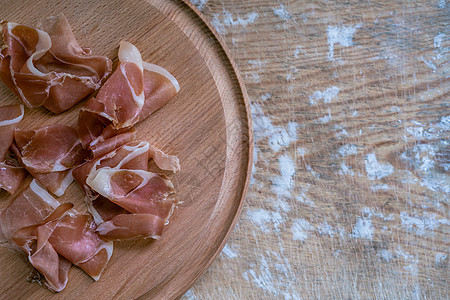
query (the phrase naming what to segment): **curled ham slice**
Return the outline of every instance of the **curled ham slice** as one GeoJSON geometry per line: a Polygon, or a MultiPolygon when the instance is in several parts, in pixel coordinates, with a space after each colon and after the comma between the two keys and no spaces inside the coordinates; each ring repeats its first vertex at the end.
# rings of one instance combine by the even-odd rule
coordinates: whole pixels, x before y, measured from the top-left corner
{"type": "Polygon", "coordinates": [[[44,225],[39,228],[38,224],[42,224],[44,220],[50,216],[59,207],[59,203],[48,194],[43,188],[38,185],[36,181],[32,181],[28,188],[18,195],[4,211],[0,214],[0,241],[19,251],[24,251],[30,262],[45,278],[44,284],[50,289],[57,292],[63,290],[67,283],[69,270],[72,264],[58,254],[48,242],[49,234],[51,234],[51,228],[46,228],[44,225]],[[36,246],[32,247],[34,241],[36,246]]]}
{"type": "Polygon", "coordinates": [[[169,179],[165,176],[150,172],[141,170],[132,170],[111,168],[105,167],[91,172],[88,177],[86,182],[88,186],[101,195],[132,213],[146,213],[159,216],[165,220],[169,217],[175,204],[171,196],[175,193],[173,185],[169,179]]]}
{"type": "Polygon", "coordinates": [[[113,244],[110,242],[105,242],[97,235],[95,231],[97,227],[91,217],[92,216],[78,214],[74,215],[68,215],[61,219],[57,226],[50,237],[49,241],[58,253],[82,269],[95,280],[99,279],[103,271],[113,252],[113,244]]]}
{"type": "Polygon", "coordinates": [[[50,125],[31,130],[24,130],[16,129],[15,134],[15,142],[22,156],[22,161],[26,167],[28,169],[38,173],[43,173],[63,171],[70,169],[81,164],[88,158],[89,154],[82,146],[75,129],[69,126],[56,124],[58,125],[50,125]]]}
{"type": "Polygon", "coordinates": [[[28,172],[55,195],[61,196],[73,180],[72,173],[72,168],[81,164],[89,157],[90,153],[82,147],[75,129],[69,126],[61,125],[49,125],[33,130],[15,130],[15,144],[11,147],[12,149],[28,172]]]}
{"type": "Polygon", "coordinates": [[[174,186],[166,176],[148,171],[148,159],[154,158],[156,165],[167,170],[178,171],[179,167],[178,159],[150,146],[148,142],[140,141],[133,141],[118,148],[102,157],[84,164],[74,170],[74,177],[86,193],[85,201],[96,222],[100,226],[96,229],[102,237],[109,240],[119,240],[139,238],[151,238],[158,239],[161,235],[164,225],[172,213],[177,203],[174,197],[174,186]]]}
{"type": "Polygon", "coordinates": [[[11,22],[4,22],[2,28],[3,47],[0,53],[0,79],[29,107],[43,106],[54,113],[63,112],[99,88],[103,80],[112,72],[112,62],[107,57],[91,55],[89,48],[81,48],[74,36],[66,17],[62,15],[46,19],[42,24],[43,30],[22,25],[11,22]]]}
{"type": "Polygon", "coordinates": [[[156,215],[148,214],[118,214],[109,220],[99,225],[97,231],[100,235],[111,240],[125,240],[133,238],[147,238],[160,239],[164,224],[164,220],[156,215]]]}
{"type": "Polygon", "coordinates": [[[0,163],[0,189],[4,189],[10,194],[14,194],[21,184],[26,177],[26,172],[24,168],[20,164],[15,157],[11,156],[9,152],[5,161],[0,163]]]}
{"type": "Polygon", "coordinates": [[[14,131],[18,123],[22,120],[24,113],[24,109],[23,105],[9,105],[0,107],[0,188],[5,190],[11,194],[15,192],[26,175],[26,171],[18,164],[17,160],[12,157],[9,149],[13,140],[14,135],[14,131]]]}
{"type": "Polygon", "coordinates": [[[121,41],[119,51],[119,66],[100,89],[96,97],[89,99],[80,112],[78,122],[78,132],[84,147],[88,148],[97,143],[98,140],[104,140],[138,123],[163,106],[175,96],[180,88],[176,79],[166,70],[159,66],[144,62],[138,49],[130,43],[121,41]]]}
{"type": "Polygon", "coordinates": [[[4,161],[6,157],[9,148],[13,140],[14,132],[16,128],[18,123],[23,119],[24,113],[24,109],[23,105],[8,105],[0,107],[0,161],[4,161]]]}
{"type": "Polygon", "coordinates": [[[113,242],[106,242],[99,237],[95,231],[97,227],[90,216],[81,214],[75,211],[70,203],[61,204],[57,201],[43,188],[37,183],[34,179],[27,189],[17,197],[13,201],[1,214],[0,223],[1,241],[9,243],[13,248],[21,250],[27,254],[30,262],[46,279],[45,283],[51,290],[61,291],[67,283],[68,271],[72,263],[80,267],[93,278],[97,281],[113,253],[113,242]]]}

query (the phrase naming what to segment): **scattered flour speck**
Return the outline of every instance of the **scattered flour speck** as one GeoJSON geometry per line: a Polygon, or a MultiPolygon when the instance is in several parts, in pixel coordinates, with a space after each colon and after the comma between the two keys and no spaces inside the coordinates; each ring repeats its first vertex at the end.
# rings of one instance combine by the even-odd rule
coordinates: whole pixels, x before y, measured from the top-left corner
{"type": "Polygon", "coordinates": [[[342,162],[341,165],[341,170],[337,173],[340,175],[347,175],[354,176],[354,172],[353,172],[352,168],[346,165],[345,162],[342,162]]]}
{"type": "Polygon", "coordinates": [[[278,232],[280,230],[279,227],[284,221],[283,217],[277,212],[269,211],[261,208],[257,209],[250,210],[246,213],[250,218],[251,222],[264,232],[268,233],[272,231],[272,229],[268,226],[273,225],[273,230],[278,232]]]}
{"type": "Polygon", "coordinates": [[[375,184],[377,185],[373,185],[370,187],[373,192],[384,191],[386,191],[390,189],[390,187],[386,184],[375,184]]]}
{"type": "Polygon", "coordinates": [[[358,217],[356,223],[353,228],[352,233],[352,237],[364,239],[372,240],[373,234],[374,232],[374,228],[371,221],[370,217],[358,217]]]}
{"type": "Polygon", "coordinates": [[[318,122],[320,123],[324,123],[323,124],[330,122],[328,121],[331,121],[332,117],[330,111],[328,111],[328,114],[322,117],[318,118],[318,122]]]}
{"type": "Polygon", "coordinates": [[[388,262],[393,258],[393,254],[387,250],[385,249],[381,249],[383,250],[378,251],[377,256],[381,258],[385,261],[388,262]]]}
{"type": "Polygon", "coordinates": [[[336,234],[336,230],[330,225],[326,221],[322,223],[317,228],[320,235],[324,236],[326,235],[332,237],[336,234]]]}
{"type": "Polygon", "coordinates": [[[282,4],[281,3],[279,8],[272,8],[274,15],[275,15],[283,20],[288,20],[292,17],[286,9],[286,7],[282,4]]]}
{"type": "Polygon", "coordinates": [[[270,93],[266,93],[264,94],[260,97],[262,101],[265,101],[271,98],[272,96],[272,94],[270,93]]]}
{"type": "Polygon", "coordinates": [[[226,244],[223,249],[222,252],[224,254],[228,257],[230,258],[234,258],[237,257],[237,252],[233,250],[232,249],[228,244],[226,244]]]}
{"type": "Polygon", "coordinates": [[[286,147],[288,146],[293,142],[297,140],[297,132],[298,124],[294,122],[289,122],[285,128],[280,127],[276,129],[275,130],[269,138],[269,142],[268,140],[269,145],[274,152],[278,152],[282,147],[286,147]]]}
{"type": "Polygon", "coordinates": [[[311,106],[312,105],[317,103],[318,101],[323,100],[323,103],[330,103],[332,99],[336,97],[339,93],[340,89],[336,86],[332,86],[323,91],[315,91],[309,98],[311,106]]]}
{"type": "Polygon", "coordinates": [[[279,164],[280,176],[275,176],[272,180],[272,191],[277,194],[278,198],[289,198],[291,195],[291,191],[295,185],[295,176],[296,168],[294,162],[288,154],[282,154],[278,160],[279,164]]]}
{"type": "Polygon", "coordinates": [[[352,144],[347,144],[341,147],[340,147],[338,151],[341,156],[343,157],[351,155],[356,155],[357,153],[357,146],[352,144]]]}
{"type": "Polygon", "coordinates": [[[253,120],[253,127],[255,138],[255,142],[263,138],[268,138],[268,143],[270,147],[274,152],[278,152],[280,150],[284,147],[288,147],[291,143],[297,141],[297,134],[298,124],[295,122],[289,122],[285,127],[281,126],[275,126],[267,115],[265,115],[263,110],[260,104],[256,103],[251,103],[251,109],[253,120]]]}
{"type": "Polygon", "coordinates": [[[197,7],[200,11],[202,10],[204,5],[209,1],[207,0],[190,0],[191,3],[197,7]]]}
{"type": "Polygon", "coordinates": [[[296,219],[293,224],[291,228],[291,231],[293,235],[293,240],[305,241],[309,236],[308,233],[314,229],[312,225],[307,221],[303,219],[296,219]]]}
{"type": "Polygon", "coordinates": [[[410,215],[406,212],[400,212],[401,223],[402,227],[408,231],[413,232],[422,237],[426,233],[431,233],[442,224],[449,225],[450,223],[447,219],[437,219],[438,215],[432,213],[424,212],[422,216],[416,215],[410,215]]]}
{"type": "Polygon", "coordinates": [[[379,163],[374,153],[371,153],[366,156],[365,162],[365,166],[368,177],[370,180],[374,180],[383,178],[393,173],[394,169],[392,165],[388,163],[379,163]]]}
{"type": "Polygon", "coordinates": [[[224,36],[227,32],[226,28],[232,26],[247,26],[247,25],[255,22],[259,15],[255,12],[250,12],[244,17],[237,17],[236,20],[228,10],[224,9],[222,14],[213,14],[213,19],[212,17],[211,23],[218,33],[224,36]]]}
{"type": "Polygon", "coordinates": [[[327,39],[329,47],[328,58],[330,61],[334,61],[334,48],[335,44],[340,44],[341,46],[348,47],[353,45],[353,36],[356,31],[356,29],[360,27],[359,23],[358,25],[354,26],[328,26],[327,35],[327,39]]]}
{"type": "Polygon", "coordinates": [[[448,255],[443,253],[436,253],[435,257],[435,261],[436,265],[440,265],[443,264],[448,257],[448,255]]]}

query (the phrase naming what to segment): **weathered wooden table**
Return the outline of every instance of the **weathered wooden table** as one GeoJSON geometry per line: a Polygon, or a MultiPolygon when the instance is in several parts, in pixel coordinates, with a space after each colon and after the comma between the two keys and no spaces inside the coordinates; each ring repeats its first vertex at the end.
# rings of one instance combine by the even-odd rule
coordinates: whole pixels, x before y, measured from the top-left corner
{"type": "Polygon", "coordinates": [[[413,1],[254,1],[192,0],[224,39],[237,63],[245,82],[251,102],[255,142],[253,178],[241,217],[226,247],[211,267],[183,298],[188,299],[447,299],[449,292],[449,237],[448,202],[450,190],[450,156],[449,5],[445,0],[413,1]]]}

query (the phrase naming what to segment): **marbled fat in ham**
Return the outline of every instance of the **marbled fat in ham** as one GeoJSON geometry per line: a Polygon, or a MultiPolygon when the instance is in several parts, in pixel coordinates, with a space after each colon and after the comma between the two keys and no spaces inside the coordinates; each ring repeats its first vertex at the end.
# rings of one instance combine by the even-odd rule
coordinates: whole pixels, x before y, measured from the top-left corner
{"type": "Polygon", "coordinates": [[[43,106],[54,113],[60,113],[66,110],[99,88],[103,80],[112,72],[112,61],[106,57],[91,55],[89,48],[82,48],[78,43],[65,16],[61,15],[47,19],[42,22],[42,30],[11,22],[2,22],[2,42],[3,46],[0,53],[0,79],[29,107],[43,106]]]}

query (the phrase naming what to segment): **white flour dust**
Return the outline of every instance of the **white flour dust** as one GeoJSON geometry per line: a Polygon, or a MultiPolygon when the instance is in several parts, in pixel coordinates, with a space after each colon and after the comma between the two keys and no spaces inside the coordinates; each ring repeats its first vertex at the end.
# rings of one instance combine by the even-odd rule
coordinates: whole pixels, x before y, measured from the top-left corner
{"type": "Polygon", "coordinates": [[[264,113],[261,106],[257,103],[252,103],[251,108],[253,120],[253,128],[256,142],[264,138],[268,138],[268,143],[271,149],[275,152],[277,152],[288,146],[293,142],[297,141],[297,132],[298,124],[295,122],[289,122],[285,127],[273,125],[271,119],[266,115],[264,113]]]}
{"type": "Polygon", "coordinates": [[[229,258],[236,258],[238,255],[238,253],[234,250],[227,244],[226,244],[223,249],[222,252],[224,254],[229,258]]]}
{"type": "Polygon", "coordinates": [[[336,97],[339,93],[340,89],[339,88],[335,86],[331,86],[323,91],[315,91],[309,98],[311,106],[312,105],[316,104],[317,102],[321,100],[325,103],[330,103],[332,99],[336,97]]]}
{"type": "Polygon", "coordinates": [[[352,237],[364,239],[372,240],[373,235],[374,231],[374,228],[371,221],[370,217],[358,217],[352,231],[352,237]]]}
{"type": "Polygon", "coordinates": [[[307,221],[303,219],[300,218],[295,220],[291,228],[291,231],[293,236],[293,240],[304,241],[309,237],[310,231],[314,230],[314,227],[307,221]]]}
{"type": "Polygon", "coordinates": [[[252,223],[265,233],[276,232],[280,230],[279,226],[285,222],[284,218],[277,212],[270,211],[260,208],[254,209],[247,211],[247,215],[249,216],[252,223]]]}
{"type": "Polygon", "coordinates": [[[227,27],[243,26],[244,27],[250,24],[255,22],[259,15],[255,12],[251,12],[245,15],[245,17],[240,17],[234,18],[231,13],[224,8],[222,14],[213,14],[213,19],[212,17],[211,23],[218,33],[224,35],[227,33],[227,27]]]}
{"type": "Polygon", "coordinates": [[[439,216],[433,213],[424,212],[422,215],[410,215],[406,212],[400,212],[401,223],[402,227],[408,231],[412,232],[420,236],[427,234],[433,234],[433,231],[437,228],[442,224],[446,225],[450,225],[450,221],[444,218],[438,219],[439,216]]]}
{"type": "Polygon", "coordinates": [[[293,18],[292,17],[286,9],[287,8],[283,5],[281,3],[279,8],[272,8],[274,15],[275,15],[285,21],[291,19],[289,18],[293,18]]]}
{"type": "Polygon", "coordinates": [[[341,46],[348,47],[354,45],[353,40],[353,36],[356,31],[356,29],[360,27],[360,24],[354,26],[328,26],[327,34],[328,38],[327,39],[329,47],[328,60],[334,61],[334,48],[335,44],[340,44],[341,46]]]}
{"type": "Polygon", "coordinates": [[[319,123],[323,123],[324,124],[329,122],[329,120],[330,122],[332,118],[330,110],[328,108],[328,114],[324,116],[317,119],[317,120],[319,123]]]}
{"type": "Polygon", "coordinates": [[[271,179],[273,184],[272,185],[272,191],[277,194],[278,198],[284,198],[282,197],[289,198],[291,195],[291,191],[295,185],[295,171],[296,173],[294,161],[290,158],[288,154],[284,154],[279,156],[279,167],[281,175],[275,177],[271,179]]]}
{"type": "Polygon", "coordinates": [[[346,144],[339,148],[338,153],[343,157],[352,155],[356,155],[357,153],[357,146],[352,144],[346,144]]]}
{"type": "Polygon", "coordinates": [[[202,10],[204,5],[209,1],[207,0],[190,0],[191,3],[197,7],[200,11],[202,10]]]}
{"type": "Polygon", "coordinates": [[[392,165],[388,163],[379,163],[375,155],[375,153],[371,153],[366,156],[365,162],[365,166],[368,178],[372,180],[380,179],[390,175],[393,173],[394,169],[392,165]]]}

